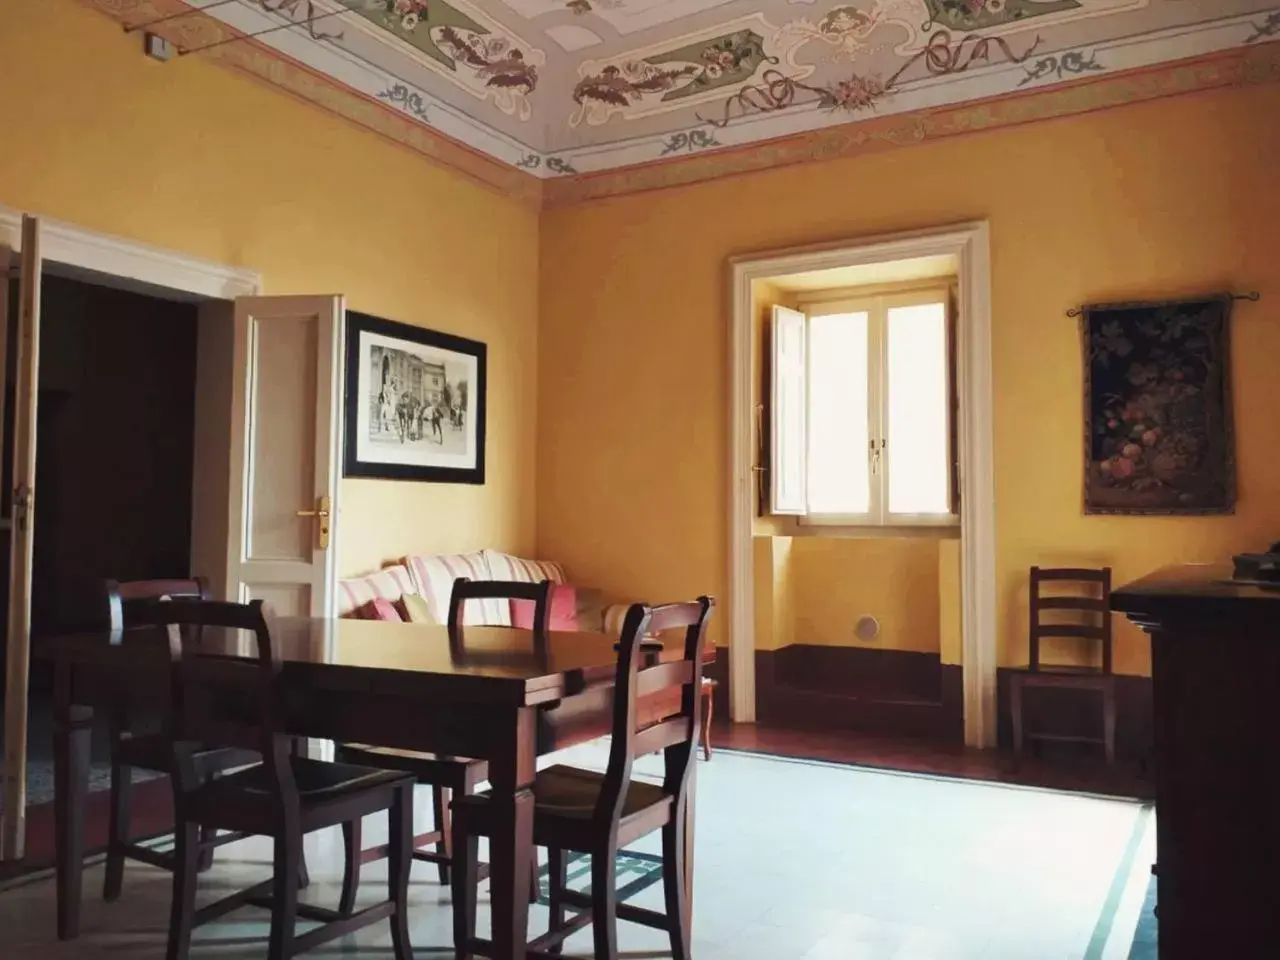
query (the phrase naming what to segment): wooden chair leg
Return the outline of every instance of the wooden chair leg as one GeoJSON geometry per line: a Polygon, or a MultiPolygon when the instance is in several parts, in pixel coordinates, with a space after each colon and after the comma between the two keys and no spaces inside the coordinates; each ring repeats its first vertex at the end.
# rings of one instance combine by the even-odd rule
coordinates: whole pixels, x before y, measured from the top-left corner
{"type": "Polygon", "coordinates": [[[268,942],[269,960],[287,960],[293,955],[294,935],[296,920],[298,883],[301,858],[302,835],[294,830],[287,829],[274,840],[273,874],[271,910],[272,916],[268,942]]]}
{"type": "Polygon", "coordinates": [[[198,858],[197,868],[199,872],[205,872],[212,868],[214,856],[214,847],[210,845],[206,846],[205,843],[211,844],[217,837],[217,828],[202,826],[200,832],[201,849],[198,858]]]}
{"type": "MultiPolygon", "coordinates": [[[[299,889],[306,889],[310,884],[309,870],[306,862],[305,847],[301,844],[298,849],[298,865],[297,880],[299,889]]],[[[294,737],[291,744],[291,754],[297,757],[304,758],[308,757],[309,739],[305,737],[294,737]]]]}
{"type": "Polygon", "coordinates": [[[682,812],[677,812],[662,830],[663,859],[662,872],[666,915],[671,944],[672,960],[690,960],[691,942],[687,923],[685,869],[685,817],[682,812]]]}
{"type": "Polygon", "coordinates": [[[362,837],[362,821],[358,819],[342,823],[345,856],[343,880],[338,911],[345,916],[353,912],[358,890],[361,865],[362,837]]]}
{"type": "MultiPolygon", "coordinates": [[[[549,856],[549,932],[554,933],[564,928],[566,917],[566,910],[564,900],[564,894],[567,884],[567,856],[565,851],[551,846],[548,850],[549,856]]],[[[558,943],[548,948],[548,952],[559,955],[562,951],[562,944],[558,943]]]]}
{"type": "Polygon", "coordinates": [[[1104,725],[1104,742],[1107,764],[1114,767],[1116,756],[1116,700],[1114,687],[1107,687],[1103,693],[1104,725]]]}
{"type": "Polygon", "coordinates": [[[394,960],[413,960],[408,927],[408,889],[413,847],[413,783],[408,783],[396,790],[394,799],[389,812],[389,853],[388,874],[389,898],[394,904],[394,912],[390,919],[394,960]]]}
{"type": "Polygon", "coordinates": [[[467,960],[471,957],[470,944],[475,937],[476,921],[478,854],[478,837],[467,833],[465,818],[454,815],[452,825],[451,848],[454,852],[452,866],[452,892],[455,960],[467,960]]]}
{"type": "Polygon", "coordinates": [[[194,922],[197,878],[199,829],[197,824],[177,820],[175,824],[175,843],[173,868],[171,905],[166,960],[185,960],[189,952],[194,922]]]}
{"type": "Polygon", "coordinates": [[[432,786],[432,793],[434,824],[441,838],[436,844],[436,854],[449,858],[450,862],[437,864],[439,884],[446,886],[450,884],[450,865],[453,859],[453,850],[449,791],[439,786],[432,786]]]}
{"type": "Polygon", "coordinates": [[[1023,687],[1016,676],[1011,678],[1010,687],[1010,706],[1015,755],[1020,763],[1024,751],[1025,739],[1023,701],[1023,687]]]}
{"type": "Polygon", "coordinates": [[[711,732],[711,726],[714,714],[714,689],[709,689],[703,692],[702,701],[703,710],[701,736],[702,746],[705,761],[710,761],[712,757],[711,732]]]}
{"type": "Polygon", "coordinates": [[[130,837],[132,784],[131,768],[120,764],[113,758],[112,762],[110,788],[110,803],[107,846],[103,890],[103,900],[113,902],[118,899],[122,885],[125,856],[124,849],[130,837]]]}
{"type": "Polygon", "coordinates": [[[593,918],[594,954],[595,960],[618,960],[617,933],[616,849],[611,848],[591,854],[591,870],[592,874],[591,893],[593,918]]]}

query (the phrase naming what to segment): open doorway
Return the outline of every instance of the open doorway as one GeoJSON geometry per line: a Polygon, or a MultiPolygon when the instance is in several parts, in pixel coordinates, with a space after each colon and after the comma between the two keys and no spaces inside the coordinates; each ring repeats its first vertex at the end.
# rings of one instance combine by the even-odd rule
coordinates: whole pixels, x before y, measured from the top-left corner
{"type": "MultiPolygon", "coordinates": [[[[104,577],[125,580],[190,575],[198,306],[55,275],[43,279],[37,441],[37,488],[41,497],[34,541],[31,636],[34,643],[47,636],[93,626],[101,622],[100,591],[104,577]]],[[[12,390],[12,362],[6,380],[12,390]]],[[[6,478],[13,467],[6,455],[6,478]]]]}
{"type": "MultiPolygon", "coordinates": [[[[992,474],[989,228],[985,223],[976,223],[736,257],[727,265],[732,290],[729,537],[730,568],[728,682],[727,698],[737,730],[760,729],[761,687],[774,679],[760,633],[787,641],[787,626],[765,622],[756,597],[776,593],[777,570],[802,570],[787,552],[799,538],[825,592],[850,594],[850,577],[831,577],[831,554],[857,553],[862,571],[903,577],[931,599],[928,603],[905,602],[882,618],[861,606],[883,601],[874,591],[857,604],[834,609],[832,635],[840,644],[816,644],[818,657],[794,672],[783,654],[784,670],[805,683],[829,684],[826,661],[835,646],[875,650],[894,620],[902,651],[899,657],[927,668],[883,677],[873,710],[925,733],[954,737],[957,693],[964,745],[971,749],[994,745],[996,650],[994,483],[992,474]],[[888,488],[880,488],[877,500],[834,512],[863,514],[859,539],[884,540],[882,547],[793,533],[809,510],[806,472],[808,386],[803,381],[779,416],[794,423],[780,432],[762,403],[765,312],[772,321],[775,304],[801,338],[787,362],[803,359],[807,317],[796,310],[800,300],[830,288],[836,298],[876,301],[811,308],[829,328],[853,314],[865,314],[865,353],[889,364],[883,349],[888,310],[922,306],[906,302],[914,294],[894,287],[901,282],[948,287],[946,308],[933,296],[934,366],[945,351],[950,371],[930,378],[934,415],[947,443],[932,443],[932,460],[942,451],[945,463],[919,491],[929,502],[893,520],[928,520],[924,545],[885,535],[888,488]],[[761,515],[761,485],[778,479],[787,485],[788,509],[767,511],[790,516],[781,521],[761,515]],[[770,432],[792,441],[782,463],[773,463],[774,448],[761,449],[770,432]],[[762,532],[769,563],[756,563],[762,532]],[[820,291],[782,290],[782,286],[818,285],[820,291]]],[[[851,390],[868,410],[837,413],[835,429],[861,422],[863,448],[845,443],[849,462],[889,457],[881,442],[890,432],[869,413],[871,403],[885,404],[883,389],[873,399],[869,375],[851,390]]],[[[836,692],[837,703],[802,688],[794,697],[810,712],[844,712],[841,735],[863,724],[871,697],[853,688],[868,678],[857,675],[836,692]]],[[[836,362],[831,381],[849,393],[848,362],[836,362]]],[[[792,599],[791,637],[801,622],[792,599]]],[[[830,360],[832,351],[824,347],[819,360],[830,360]]]]}
{"type": "MultiPolygon", "coordinates": [[[[38,636],[93,621],[99,576],[140,577],[147,565],[173,567],[209,577],[214,597],[271,602],[278,614],[323,617],[333,614],[338,533],[329,526],[340,510],[338,476],[342,408],[341,365],[345,302],[341,295],[262,296],[259,274],[0,208],[0,266],[17,265],[1,274],[4,325],[18,327],[17,388],[12,399],[13,421],[4,443],[13,450],[10,561],[3,728],[5,762],[0,775],[0,862],[30,869],[52,858],[53,804],[31,805],[43,796],[28,778],[28,743],[44,738],[36,711],[28,711],[29,691],[48,691],[48,677],[39,677],[38,636]],[[109,509],[99,490],[105,470],[102,461],[68,470],[41,441],[41,430],[55,437],[71,423],[65,385],[41,379],[57,362],[37,350],[42,294],[50,277],[68,279],[174,303],[183,315],[164,350],[118,344],[89,345],[116,366],[135,364],[145,370],[131,386],[148,406],[164,405],[187,429],[147,414],[94,411],[99,441],[129,452],[119,435],[130,431],[146,451],[132,454],[148,461],[147,484],[125,469],[110,480],[119,496],[154,496],[155,483],[174,494],[164,518],[144,521],[166,532],[134,554],[109,561],[136,566],[102,573],[82,562],[71,576],[50,580],[38,625],[31,623],[38,551],[42,570],[57,570],[55,540],[37,547],[45,497],[36,480],[57,487],[56,473],[74,477],[63,502],[88,509],[109,509]],[[155,392],[159,381],[185,384],[181,400],[155,392]],[[282,556],[280,531],[293,531],[293,552],[282,556]],[[40,417],[40,403],[47,395],[52,409],[40,417]],[[74,596],[92,595],[87,612],[74,596]],[[170,363],[163,376],[154,366],[170,363]]],[[[91,792],[85,830],[90,849],[104,830],[91,792]]],[[[108,781],[96,773],[89,778],[91,791],[108,781]]]]}
{"type": "Polygon", "coordinates": [[[959,572],[962,503],[959,499],[955,343],[958,262],[954,255],[938,255],[783,274],[753,280],[753,391],[759,416],[758,500],[752,528],[757,720],[767,726],[963,742],[959,572]]]}
{"type": "MultiPolygon", "coordinates": [[[[39,500],[33,532],[30,608],[31,659],[28,685],[26,791],[29,861],[46,860],[51,850],[51,817],[43,816],[52,803],[52,670],[37,652],[45,638],[104,624],[103,581],[189,576],[192,571],[193,482],[197,424],[197,354],[200,324],[216,322],[192,298],[162,290],[121,289],[109,278],[55,275],[46,271],[41,279],[35,473],[39,500]]],[[[104,717],[99,717],[92,740],[90,790],[102,790],[109,779],[109,750],[104,717]]],[[[18,324],[8,324],[5,436],[12,436],[15,402],[18,324]]],[[[3,516],[12,519],[13,447],[3,445],[3,516]]],[[[7,606],[11,561],[11,520],[4,521],[0,565],[7,606]]],[[[11,285],[10,316],[17,316],[16,285],[11,285]]]]}

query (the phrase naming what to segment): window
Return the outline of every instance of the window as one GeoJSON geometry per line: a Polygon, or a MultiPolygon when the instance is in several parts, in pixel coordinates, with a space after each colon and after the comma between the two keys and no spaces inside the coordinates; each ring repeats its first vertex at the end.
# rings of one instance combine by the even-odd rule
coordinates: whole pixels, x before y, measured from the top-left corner
{"type": "Polygon", "coordinates": [[[802,516],[805,522],[863,526],[951,525],[957,521],[953,506],[952,373],[947,289],[933,289],[809,305],[806,312],[775,307],[773,332],[772,513],[802,516]]]}

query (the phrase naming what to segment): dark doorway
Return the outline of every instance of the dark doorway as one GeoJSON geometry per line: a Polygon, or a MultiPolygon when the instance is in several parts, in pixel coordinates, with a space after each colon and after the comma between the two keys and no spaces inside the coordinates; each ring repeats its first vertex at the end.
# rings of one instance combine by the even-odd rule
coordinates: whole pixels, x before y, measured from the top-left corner
{"type": "MultiPolygon", "coordinates": [[[[36,489],[31,641],[99,622],[100,582],[108,577],[124,580],[189,575],[197,320],[196,306],[76,280],[46,275],[42,283],[36,489]]],[[[6,417],[11,430],[16,322],[11,322],[6,417]]],[[[11,449],[4,449],[4,513],[7,517],[12,474],[11,449]]],[[[7,536],[0,562],[7,593],[9,558],[7,536]]],[[[44,687],[38,664],[33,661],[33,687],[44,687]]]]}

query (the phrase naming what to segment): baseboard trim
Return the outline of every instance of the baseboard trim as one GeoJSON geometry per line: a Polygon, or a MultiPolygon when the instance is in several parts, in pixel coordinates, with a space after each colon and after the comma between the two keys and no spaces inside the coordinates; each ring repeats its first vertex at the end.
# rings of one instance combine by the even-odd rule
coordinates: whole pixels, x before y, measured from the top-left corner
{"type": "MultiPolygon", "coordinates": [[[[922,736],[956,743],[963,739],[963,671],[959,665],[941,664],[936,656],[903,651],[794,645],[777,651],[756,651],[757,712],[761,723],[795,728],[849,730],[893,736],[922,736]],[[904,698],[893,693],[904,688],[922,690],[925,682],[936,683],[936,695],[904,698]],[[800,685],[786,681],[799,677],[800,685]]],[[[1147,771],[1152,757],[1152,690],[1150,677],[1118,675],[1116,679],[1117,701],[1117,757],[1126,764],[1147,771]]],[[[1075,735],[1095,735],[1100,728],[1101,716],[1089,693],[1053,690],[1032,690],[1026,698],[1027,720],[1035,728],[1075,735]]],[[[997,670],[998,747],[1012,749],[1012,728],[1009,706],[1009,667],[997,670]]],[[[707,675],[717,679],[716,716],[727,717],[730,703],[728,647],[719,647],[715,662],[707,665],[707,675]]]]}
{"type": "MultiPolygon", "coordinates": [[[[755,654],[757,720],[762,723],[799,729],[843,730],[889,736],[903,736],[963,742],[963,673],[958,666],[942,664],[938,655],[909,651],[797,644],[774,650],[758,650],[755,654]]],[[[716,711],[727,710],[730,700],[727,648],[718,648],[716,661],[707,671],[718,680],[716,711]]]]}

